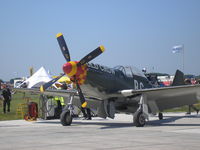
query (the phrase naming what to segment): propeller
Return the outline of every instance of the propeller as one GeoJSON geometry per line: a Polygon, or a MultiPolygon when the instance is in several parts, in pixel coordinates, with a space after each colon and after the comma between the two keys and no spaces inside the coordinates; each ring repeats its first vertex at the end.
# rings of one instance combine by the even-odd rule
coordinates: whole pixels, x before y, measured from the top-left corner
{"type": "Polygon", "coordinates": [[[48,88],[54,84],[56,82],[62,77],[66,74],[64,72],[63,74],[57,77],[46,83],[40,87],[40,91],[43,92],[48,88]]]}
{"type": "Polygon", "coordinates": [[[81,107],[85,108],[87,105],[87,103],[80,87],[80,86],[76,80],[77,91],[78,91],[81,104],[81,107]]]}
{"type": "MultiPolygon", "coordinates": [[[[69,51],[63,36],[62,33],[59,33],[56,35],[57,39],[58,42],[63,55],[68,63],[70,60],[70,56],[69,51]]],[[[56,82],[63,76],[66,74],[64,72],[63,74],[59,76],[56,78],[55,78],[41,86],[40,89],[41,92],[43,92],[52,85],[56,82]]]]}
{"type": "Polygon", "coordinates": [[[59,33],[56,35],[57,39],[58,42],[63,55],[68,63],[70,60],[70,56],[69,51],[63,36],[62,33],[59,33]]]}
{"type": "Polygon", "coordinates": [[[87,103],[84,96],[82,91],[80,87],[81,82],[79,82],[81,75],[84,76],[86,76],[86,63],[87,63],[95,58],[104,52],[105,50],[104,46],[100,46],[81,59],[79,62],[73,61],[71,61],[70,56],[70,54],[62,33],[59,33],[56,35],[57,39],[57,40],[63,55],[65,58],[67,62],[63,66],[63,70],[65,73],[58,77],[41,86],[40,91],[43,92],[49,87],[57,81],[63,76],[66,74],[67,75],[71,78],[71,79],[76,85],[79,96],[80,97],[81,105],[84,109],[87,105],[87,103]]]}
{"type": "Polygon", "coordinates": [[[83,65],[87,63],[98,56],[105,51],[105,50],[104,46],[101,46],[97,48],[84,57],[78,62],[77,66],[79,66],[83,65]]]}

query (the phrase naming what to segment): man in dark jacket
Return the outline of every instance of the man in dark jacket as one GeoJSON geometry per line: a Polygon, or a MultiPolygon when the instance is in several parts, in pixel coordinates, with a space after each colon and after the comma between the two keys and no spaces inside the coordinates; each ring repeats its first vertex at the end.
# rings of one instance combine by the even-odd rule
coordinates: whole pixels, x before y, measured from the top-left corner
{"type": "Polygon", "coordinates": [[[6,104],[7,106],[7,112],[10,112],[10,108],[11,94],[10,89],[5,85],[3,86],[2,95],[4,99],[3,104],[3,112],[6,113],[6,104]]]}

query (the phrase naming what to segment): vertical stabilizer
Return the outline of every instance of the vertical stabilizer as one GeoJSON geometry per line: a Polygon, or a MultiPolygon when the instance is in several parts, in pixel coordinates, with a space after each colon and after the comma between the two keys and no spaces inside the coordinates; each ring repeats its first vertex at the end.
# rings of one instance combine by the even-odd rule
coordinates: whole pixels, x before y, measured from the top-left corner
{"type": "Polygon", "coordinates": [[[175,86],[184,85],[184,76],[183,72],[182,72],[179,70],[177,70],[173,81],[172,86],[175,86]]]}

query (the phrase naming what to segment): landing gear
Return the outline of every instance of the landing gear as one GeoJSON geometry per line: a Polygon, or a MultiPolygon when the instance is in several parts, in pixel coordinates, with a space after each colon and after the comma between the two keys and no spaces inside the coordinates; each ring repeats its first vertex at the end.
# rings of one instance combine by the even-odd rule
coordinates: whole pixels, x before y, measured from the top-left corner
{"type": "Polygon", "coordinates": [[[145,116],[142,111],[137,111],[134,115],[133,121],[135,126],[138,127],[143,127],[145,125],[146,121],[145,120],[145,116]]]}
{"type": "Polygon", "coordinates": [[[60,120],[62,125],[65,126],[70,126],[72,122],[72,117],[74,106],[73,108],[72,102],[74,95],[72,95],[74,94],[70,95],[69,100],[70,98],[70,102],[64,107],[60,116],[60,120]]]}
{"type": "Polygon", "coordinates": [[[72,116],[69,110],[65,110],[61,113],[60,118],[61,123],[63,126],[67,126],[71,125],[72,121],[72,116]]]}
{"type": "Polygon", "coordinates": [[[160,112],[158,115],[159,120],[162,120],[163,118],[163,113],[160,112]]]}
{"type": "Polygon", "coordinates": [[[147,118],[148,120],[148,108],[146,99],[146,95],[141,95],[140,102],[139,101],[139,106],[138,110],[134,113],[133,121],[135,126],[138,127],[143,127],[145,125],[146,121],[147,118]]]}

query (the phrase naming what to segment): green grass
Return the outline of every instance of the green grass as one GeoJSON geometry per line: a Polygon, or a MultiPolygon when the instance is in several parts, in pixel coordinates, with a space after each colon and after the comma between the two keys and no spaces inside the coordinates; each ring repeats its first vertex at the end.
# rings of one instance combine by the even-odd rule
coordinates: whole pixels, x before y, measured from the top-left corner
{"type": "Polygon", "coordinates": [[[38,104],[39,100],[39,95],[34,95],[26,93],[24,96],[24,93],[14,93],[16,94],[12,95],[11,105],[10,108],[10,112],[5,114],[3,112],[3,104],[1,100],[0,105],[0,121],[5,120],[14,120],[23,119],[21,115],[19,113],[17,116],[16,112],[17,108],[19,105],[20,104],[27,104],[27,100],[25,99],[30,98],[31,103],[32,102],[37,102],[38,104]]]}

